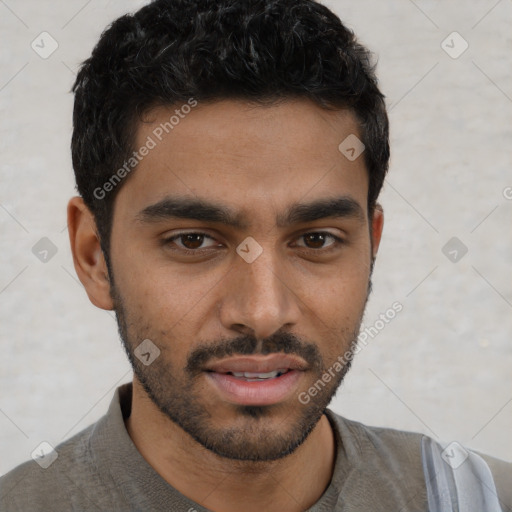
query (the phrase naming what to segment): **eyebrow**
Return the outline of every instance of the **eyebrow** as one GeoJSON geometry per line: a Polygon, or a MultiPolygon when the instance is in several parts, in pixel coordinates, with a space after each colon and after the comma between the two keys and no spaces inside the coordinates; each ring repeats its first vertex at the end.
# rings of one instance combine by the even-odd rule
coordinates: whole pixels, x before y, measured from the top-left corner
{"type": "MultiPolygon", "coordinates": [[[[135,217],[137,221],[144,223],[156,223],[170,219],[188,219],[223,224],[238,229],[247,229],[250,225],[242,213],[238,213],[224,205],[204,200],[193,198],[168,196],[160,201],[141,210],[135,217]]],[[[348,196],[321,199],[306,203],[297,203],[290,206],[284,214],[277,215],[276,223],[278,227],[283,228],[291,225],[310,222],[326,218],[347,218],[365,222],[364,210],[356,200],[348,196]]]]}

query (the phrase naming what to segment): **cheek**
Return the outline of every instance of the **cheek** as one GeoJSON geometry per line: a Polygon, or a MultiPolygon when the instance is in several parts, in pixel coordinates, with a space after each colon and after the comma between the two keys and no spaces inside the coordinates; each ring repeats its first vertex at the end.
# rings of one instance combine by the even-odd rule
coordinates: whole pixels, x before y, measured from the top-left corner
{"type": "Polygon", "coordinates": [[[208,315],[207,307],[211,307],[211,298],[214,291],[214,287],[219,278],[213,279],[206,273],[203,278],[194,278],[170,269],[147,264],[145,272],[135,274],[141,277],[134,277],[132,273],[122,286],[123,299],[128,317],[129,331],[132,337],[152,339],[159,346],[165,359],[169,361],[184,361],[190,351],[192,341],[197,338],[208,315]]]}
{"type": "Polygon", "coordinates": [[[318,293],[315,299],[324,312],[333,311],[342,312],[344,316],[350,317],[359,314],[366,301],[368,286],[370,275],[369,251],[361,251],[349,259],[342,260],[339,265],[335,265],[329,269],[328,275],[322,277],[321,281],[323,286],[316,286],[318,293]]]}
{"type": "Polygon", "coordinates": [[[178,317],[184,314],[189,306],[200,293],[204,294],[200,280],[188,278],[183,272],[178,271],[170,265],[164,263],[158,258],[147,256],[141,251],[133,250],[131,254],[116,262],[115,271],[116,285],[119,289],[125,301],[130,304],[131,310],[136,310],[153,319],[162,317],[178,317]]]}
{"type": "Polygon", "coordinates": [[[157,324],[169,327],[176,325],[182,320],[187,319],[190,323],[194,317],[200,315],[209,301],[209,297],[215,290],[215,285],[221,276],[214,273],[205,272],[201,277],[192,277],[183,272],[179,272],[169,269],[161,268],[160,270],[156,270],[142,280],[133,291],[135,298],[141,308],[149,318],[157,324]]]}
{"type": "Polygon", "coordinates": [[[314,306],[318,319],[317,326],[318,332],[324,332],[324,336],[316,336],[320,344],[323,339],[326,360],[333,360],[348,349],[356,336],[360,327],[367,297],[367,274],[344,276],[332,281],[328,287],[315,298],[314,306]]]}

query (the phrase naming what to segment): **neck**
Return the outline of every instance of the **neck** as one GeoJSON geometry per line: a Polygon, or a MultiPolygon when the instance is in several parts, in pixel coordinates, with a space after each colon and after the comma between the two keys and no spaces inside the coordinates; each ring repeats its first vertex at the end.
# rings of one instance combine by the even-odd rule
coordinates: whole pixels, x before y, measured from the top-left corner
{"type": "Polygon", "coordinates": [[[221,512],[239,512],[242,500],[246,512],[266,511],[270,512],[286,510],[292,512],[303,511],[317,502],[329,484],[332,477],[335,460],[335,438],[328,419],[324,414],[304,443],[288,456],[276,461],[263,462],[237,461],[221,457],[206,449],[162,413],[154,404],[134,378],[131,413],[126,422],[127,431],[138,450],[146,460],[163,479],[184,495],[208,509],[221,512]]]}

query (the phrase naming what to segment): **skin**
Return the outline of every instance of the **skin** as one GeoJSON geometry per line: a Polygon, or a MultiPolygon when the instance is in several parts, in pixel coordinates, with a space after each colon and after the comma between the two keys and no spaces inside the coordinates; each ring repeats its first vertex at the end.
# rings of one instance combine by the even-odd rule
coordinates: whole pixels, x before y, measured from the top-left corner
{"type": "MultiPolygon", "coordinates": [[[[111,244],[112,283],[99,243],[92,214],[77,196],[68,204],[68,224],[75,267],[92,303],[105,310],[117,309],[121,333],[135,370],[131,416],[126,420],[127,431],[141,454],[168,483],[204,507],[220,512],[238,511],[242,501],[246,511],[301,511],[315,504],[329,485],[334,467],[336,448],[331,426],[322,412],[341,381],[342,374],[306,408],[296,397],[308,389],[339,356],[349,349],[359,329],[367,297],[372,258],[376,257],[383,226],[383,212],[378,206],[370,218],[367,209],[368,178],[363,156],[351,162],[338,151],[338,145],[350,134],[360,135],[358,125],[350,110],[327,111],[304,99],[261,107],[230,99],[196,106],[139,164],[123,183],[115,200],[111,244]],[[257,354],[279,333],[294,335],[302,346],[313,344],[322,363],[303,372],[293,393],[279,405],[263,408],[258,415],[243,414],[242,408],[224,400],[202,372],[192,377],[184,371],[191,353],[199,347],[211,347],[246,336],[255,343],[251,353],[257,354]],[[169,195],[214,201],[244,216],[247,225],[240,228],[190,219],[162,218],[157,222],[141,222],[138,213],[169,195]],[[205,412],[196,416],[180,410],[187,421],[197,423],[213,436],[231,429],[235,434],[229,448],[244,456],[237,460],[207,449],[167,415],[162,402],[180,394],[193,411],[205,412]],[[344,196],[359,204],[361,216],[330,217],[279,227],[276,220],[292,204],[344,196]],[[155,342],[162,354],[148,367],[132,357],[134,348],[146,337],[155,342]],[[297,441],[296,422],[309,419],[312,423],[309,436],[285,456],[270,460],[280,445],[297,441]],[[180,238],[163,245],[162,240],[186,230],[208,234],[200,246],[202,255],[185,255],[184,244],[192,250],[199,245],[180,238]],[[250,235],[264,250],[256,260],[249,264],[236,253],[236,247],[250,235]],[[326,236],[323,242],[303,234],[325,232],[343,238],[343,245],[326,236]],[[144,378],[161,401],[157,404],[140,382],[144,378]],[[247,460],[257,450],[260,460],[247,460]]],[[[140,147],[156,127],[172,115],[175,107],[152,109],[138,128],[135,147],[140,147]]]]}

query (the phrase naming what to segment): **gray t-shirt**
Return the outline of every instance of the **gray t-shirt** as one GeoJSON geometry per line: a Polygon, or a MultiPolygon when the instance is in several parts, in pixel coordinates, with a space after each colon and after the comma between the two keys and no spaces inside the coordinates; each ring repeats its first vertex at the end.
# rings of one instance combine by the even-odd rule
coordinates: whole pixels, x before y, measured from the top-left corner
{"type": "MultiPolygon", "coordinates": [[[[204,508],[183,495],[162,479],[140,454],[126,431],[124,419],[130,415],[132,386],[129,382],[117,388],[107,413],[98,421],[56,447],[57,457],[53,462],[50,454],[40,464],[33,460],[23,463],[0,479],[0,512],[72,511],[145,512],[175,511],[180,512],[209,512],[204,508]]],[[[456,505],[457,498],[446,494],[446,489],[430,475],[425,466],[425,440],[432,444],[436,442],[420,434],[367,426],[343,418],[327,409],[326,414],[334,430],[337,449],[334,473],[330,484],[318,502],[307,512],[398,512],[470,510],[456,505]],[[448,509],[442,503],[453,502],[453,507],[448,509]],[[435,505],[437,495],[439,505],[435,505]]],[[[508,512],[512,512],[512,464],[486,456],[471,455],[478,458],[487,469],[491,480],[482,486],[500,505],[484,505],[480,512],[508,512]]],[[[429,456],[431,475],[439,473],[435,455],[429,456]]],[[[452,476],[456,471],[449,468],[447,481],[455,482],[452,476]]]]}

